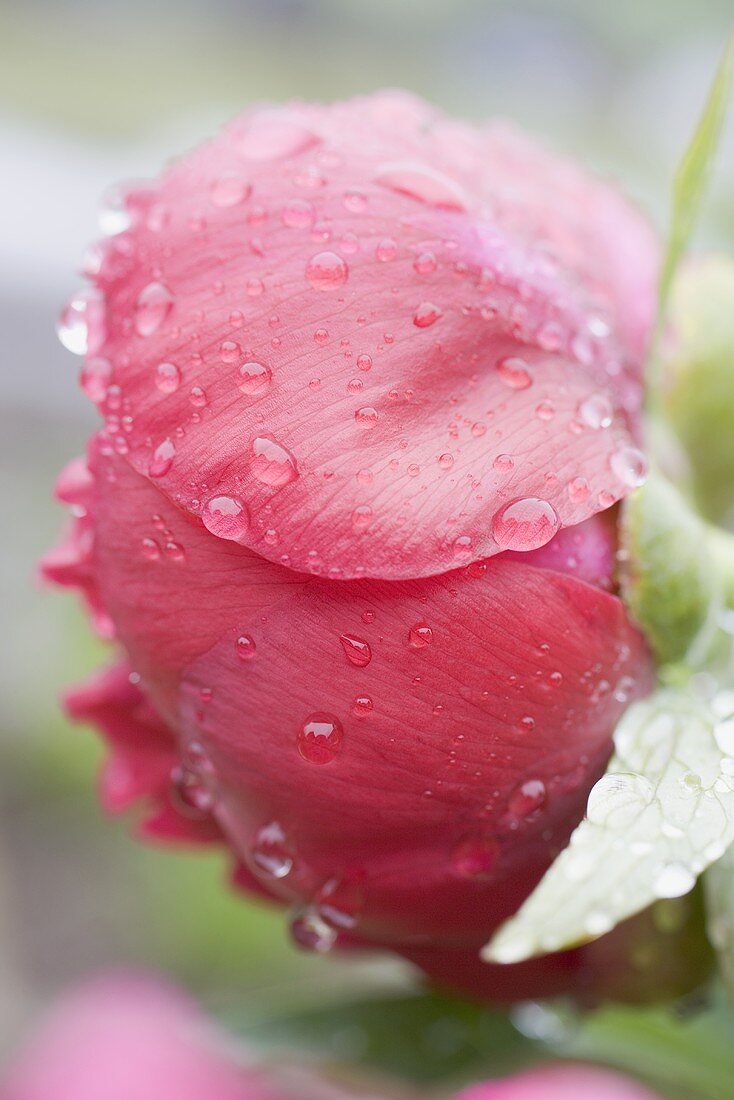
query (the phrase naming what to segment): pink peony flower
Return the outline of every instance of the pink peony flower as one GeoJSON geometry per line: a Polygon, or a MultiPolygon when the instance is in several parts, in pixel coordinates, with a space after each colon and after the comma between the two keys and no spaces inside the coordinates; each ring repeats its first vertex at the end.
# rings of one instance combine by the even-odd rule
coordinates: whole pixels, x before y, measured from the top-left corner
{"type": "Polygon", "coordinates": [[[454,1100],[656,1100],[657,1094],[629,1078],[612,1071],[573,1064],[555,1064],[532,1070],[506,1079],[478,1084],[460,1093],[454,1100]]]}
{"type": "Polygon", "coordinates": [[[115,973],[94,978],[69,994],[54,1008],[8,1071],[0,1088],[4,1100],[174,1100],[276,1100],[277,1095],[263,1080],[260,1071],[237,1064],[233,1052],[183,993],[146,975],[115,973]]]}
{"type": "MultiPolygon", "coordinates": [[[[70,713],[99,724],[112,749],[102,780],[102,801],[113,811],[145,799],[144,832],[166,838],[225,839],[239,861],[238,883],[295,908],[294,935],[301,944],[325,951],[335,940],[394,948],[440,976],[461,971],[459,984],[482,994],[496,982],[475,952],[530,892],[583,814],[588,791],[604,769],[618,717],[653,683],[649,651],[615,592],[616,502],[644,478],[644,458],[637,449],[643,360],[655,306],[657,248],[646,223],[613,189],[502,127],[470,128],[392,92],[329,107],[299,105],[248,112],[153,183],[119,195],[111,210],[118,233],[90,251],[85,266],[93,285],[68,305],[59,328],[66,346],[87,353],[81,383],[105,419],[82,462],[63,473],[58,491],[74,513],[69,539],[44,565],[48,578],[81,588],[99,629],[119,642],[120,663],[68,696],[70,713]]],[[[576,982],[576,967],[563,958],[502,973],[528,977],[521,994],[576,982]]]]}

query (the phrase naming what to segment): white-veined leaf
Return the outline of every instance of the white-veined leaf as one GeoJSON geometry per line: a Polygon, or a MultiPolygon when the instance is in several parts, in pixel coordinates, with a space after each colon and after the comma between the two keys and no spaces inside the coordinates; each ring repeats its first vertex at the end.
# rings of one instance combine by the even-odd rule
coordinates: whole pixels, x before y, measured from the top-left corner
{"type": "Polygon", "coordinates": [[[732,692],[720,692],[709,705],[695,698],[688,690],[663,689],[627,710],[615,734],[615,752],[606,774],[590,792],[586,817],[574,832],[568,845],[515,916],[502,926],[482,953],[487,961],[508,963],[559,950],[596,938],[658,899],[683,895],[692,888],[699,873],[722,856],[734,839],[734,718],[723,714],[732,698],[732,692]]]}

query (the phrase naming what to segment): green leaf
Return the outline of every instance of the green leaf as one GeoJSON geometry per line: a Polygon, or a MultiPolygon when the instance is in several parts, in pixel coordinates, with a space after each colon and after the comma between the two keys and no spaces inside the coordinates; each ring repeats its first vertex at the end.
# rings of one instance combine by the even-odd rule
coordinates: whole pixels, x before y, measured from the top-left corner
{"type": "Polygon", "coordinates": [[[660,280],[659,317],[664,315],[671,283],[681,257],[687,246],[697,218],[710,170],[717,148],[727,109],[734,64],[734,34],[728,41],[696,129],[674,177],[670,234],[660,280]]]}
{"type": "MultiPolygon", "coordinates": [[[[721,859],[709,869],[704,879],[707,908],[707,927],[709,938],[717,953],[721,972],[730,1002],[734,1007],[734,848],[730,847],[721,859]]],[[[731,706],[734,711],[734,698],[731,706]]]]}
{"type": "Polygon", "coordinates": [[[516,1030],[505,1013],[438,993],[411,993],[359,1001],[291,1014],[262,1024],[239,1026],[230,1019],[227,1023],[253,1044],[272,1048],[282,1046],[291,1053],[298,1048],[331,1061],[368,1066],[421,1084],[428,1083],[467,1081],[483,1076],[501,1076],[519,1069],[541,1053],[538,1047],[516,1030]]]}
{"type": "Polygon", "coordinates": [[[645,908],[659,898],[681,896],[692,888],[699,874],[722,855],[734,839],[734,747],[734,723],[718,718],[712,709],[687,690],[661,689],[648,699],[632,706],[624,715],[615,734],[615,752],[606,775],[591,789],[586,816],[573,834],[568,845],[515,916],[501,927],[483,953],[486,960],[507,963],[562,949],[597,938],[623,920],[645,908]]]}

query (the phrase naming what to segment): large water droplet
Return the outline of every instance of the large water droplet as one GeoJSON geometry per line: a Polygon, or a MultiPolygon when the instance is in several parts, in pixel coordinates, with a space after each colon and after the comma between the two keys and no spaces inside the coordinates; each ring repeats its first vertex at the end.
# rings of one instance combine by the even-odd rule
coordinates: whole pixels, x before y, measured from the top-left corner
{"type": "Polygon", "coordinates": [[[216,776],[213,766],[204,749],[198,742],[191,742],[183,752],[182,759],[173,769],[171,775],[172,793],[178,809],[187,816],[198,818],[205,817],[210,814],[216,803],[218,795],[216,776]]]}
{"type": "Polygon", "coordinates": [[[173,463],[176,452],[175,446],[173,442],[170,438],[166,438],[154,450],[149,462],[148,468],[148,472],[151,477],[163,477],[168,473],[173,463]]]}
{"type": "Polygon", "coordinates": [[[59,340],[66,349],[77,355],[94,354],[98,351],[104,341],[104,302],[102,294],[98,291],[90,288],[78,292],[69,300],[60,313],[56,327],[59,340]]]}
{"type": "Polygon", "coordinates": [[[337,939],[337,932],[327,924],[319,914],[311,908],[306,908],[297,914],[292,921],[290,927],[291,934],[296,944],[306,950],[318,953],[326,953],[331,949],[337,939]]]}
{"type": "Polygon", "coordinates": [[[303,759],[311,763],[320,765],[327,764],[333,761],[340,749],[343,738],[342,726],[337,718],[322,712],[317,712],[310,715],[303,724],[298,734],[297,743],[298,750],[303,759]]]}
{"type": "Polygon", "coordinates": [[[595,430],[603,429],[611,425],[613,417],[613,411],[610,400],[603,394],[592,394],[581,402],[578,410],[580,418],[585,425],[595,430]]]}
{"type": "Polygon", "coordinates": [[[657,897],[662,898],[672,898],[679,897],[689,892],[695,886],[696,878],[692,871],[682,863],[673,862],[664,865],[655,876],[653,883],[653,888],[657,897]]]}
{"type": "Polygon", "coordinates": [[[502,550],[527,551],[534,550],[548,543],[559,529],[560,521],[555,509],[548,501],[538,498],[522,498],[508,504],[494,515],[492,522],[492,535],[498,547],[502,550]]]}
{"type": "Polygon", "coordinates": [[[217,537],[232,541],[241,541],[247,534],[249,522],[246,506],[239,498],[226,495],[217,495],[208,500],[202,510],[202,521],[207,530],[217,537]]]}
{"type": "Polygon", "coordinates": [[[379,418],[377,410],[373,407],[368,406],[358,409],[355,413],[355,421],[360,428],[367,429],[375,428],[379,418]]]}
{"type": "Polygon", "coordinates": [[[508,816],[510,821],[518,823],[532,814],[542,806],[546,799],[546,788],[544,782],[539,779],[532,779],[526,781],[516,788],[510,797],[508,804],[508,816]]]}
{"type": "Polygon", "coordinates": [[[497,863],[500,852],[499,843],[491,836],[479,833],[468,835],[460,839],[453,849],[451,856],[451,867],[459,877],[477,880],[487,879],[497,863]]]}
{"type": "Polygon", "coordinates": [[[238,373],[239,378],[238,385],[240,390],[249,396],[255,396],[266,392],[271,384],[272,374],[269,367],[258,362],[246,362],[240,366],[238,373]]]}
{"type": "Polygon", "coordinates": [[[242,634],[237,639],[235,645],[237,656],[243,661],[248,662],[256,655],[256,643],[250,634],[242,634]]]}
{"type": "Polygon", "coordinates": [[[379,169],[374,178],[378,184],[432,206],[459,211],[466,209],[466,202],[461,188],[454,180],[426,165],[416,162],[403,162],[384,165],[379,169]]]}
{"type": "Polygon", "coordinates": [[[155,372],[155,384],[159,391],[165,394],[172,394],[178,389],[181,381],[181,373],[179,369],[175,364],[168,362],[162,362],[157,365],[155,372]]]}
{"type": "Polygon", "coordinates": [[[532,378],[527,363],[519,357],[504,357],[497,362],[496,368],[503,382],[511,389],[520,390],[526,389],[532,385],[532,378]]]}
{"type": "Polygon", "coordinates": [[[419,328],[426,328],[432,326],[441,316],[441,310],[431,302],[422,302],[416,309],[413,318],[414,325],[419,328]]]}
{"type": "Polygon", "coordinates": [[[135,329],[138,335],[145,337],[152,335],[158,330],[172,309],[174,299],[170,290],[160,282],[154,281],[143,288],[138,296],[135,307],[134,318],[135,329]]]}
{"type": "Polygon", "coordinates": [[[635,447],[623,447],[612,455],[610,464],[613,472],[626,487],[633,488],[641,486],[647,478],[648,464],[645,455],[635,447]]]}
{"type": "Polygon", "coordinates": [[[250,859],[255,868],[270,877],[279,880],[285,878],[293,868],[295,857],[282,826],[276,821],[271,821],[257,831],[250,855],[250,859]]]}
{"type": "Polygon", "coordinates": [[[416,623],[409,629],[408,638],[411,647],[417,649],[422,649],[429,645],[433,639],[433,632],[431,627],[426,623],[421,621],[416,623]]]}
{"type": "Polygon", "coordinates": [[[251,468],[254,475],[262,484],[277,488],[283,487],[299,477],[296,459],[290,451],[272,437],[262,436],[254,439],[251,444],[251,468]]]}
{"type": "Polygon", "coordinates": [[[314,288],[324,291],[332,291],[337,289],[346,282],[348,275],[348,267],[344,260],[335,252],[327,250],[319,253],[312,257],[306,267],[306,278],[314,288]]]}
{"type": "Polygon", "coordinates": [[[365,667],[370,663],[372,656],[371,648],[368,642],[353,635],[345,633],[340,636],[340,641],[346,657],[350,664],[356,667],[365,667]]]}

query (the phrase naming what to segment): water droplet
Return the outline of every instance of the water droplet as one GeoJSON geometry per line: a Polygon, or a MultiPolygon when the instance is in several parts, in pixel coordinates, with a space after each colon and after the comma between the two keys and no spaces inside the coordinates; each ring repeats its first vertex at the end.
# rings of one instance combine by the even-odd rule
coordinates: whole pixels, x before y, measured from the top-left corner
{"type": "Polygon", "coordinates": [[[364,877],[358,873],[338,878],[333,878],[327,881],[318,892],[314,900],[314,906],[318,914],[327,925],[337,930],[349,930],[355,927],[364,904],[364,877]]]}
{"type": "Polygon", "coordinates": [[[281,212],[281,219],[284,225],[290,228],[294,228],[301,229],[310,228],[315,218],[315,211],[313,206],[309,201],[295,199],[285,204],[281,212]]]}
{"type": "Polygon", "coordinates": [[[349,663],[358,668],[366,667],[370,663],[372,656],[372,652],[369,643],[353,635],[347,633],[340,635],[340,641],[347,659],[349,663]]]}
{"type": "Polygon", "coordinates": [[[431,627],[426,623],[421,621],[416,623],[409,629],[408,636],[409,643],[412,648],[421,649],[429,645],[433,640],[433,632],[431,627]]]}
{"type": "Polygon", "coordinates": [[[648,779],[635,773],[620,773],[607,773],[593,787],[589,795],[586,814],[589,821],[593,824],[604,826],[612,818],[616,827],[627,823],[631,824],[651,801],[654,795],[654,788],[648,779]]]}
{"type": "Polygon", "coordinates": [[[63,308],[58,319],[56,329],[59,340],[66,349],[77,355],[94,354],[101,346],[104,341],[104,300],[102,294],[94,289],[85,289],[75,294],[63,308]]]}
{"type": "Polygon", "coordinates": [[[254,839],[249,859],[256,869],[268,876],[277,880],[285,878],[291,871],[294,865],[295,859],[294,853],[287,840],[285,832],[279,822],[273,820],[259,829],[254,839]]]}
{"type": "Polygon", "coordinates": [[[460,560],[468,558],[473,551],[474,546],[472,537],[465,534],[456,538],[453,543],[453,555],[455,559],[460,560]]]}
{"type": "Polygon", "coordinates": [[[645,455],[635,447],[623,447],[612,455],[611,466],[613,472],[626,487],[633,488],[641,486],[647,478],[648,464],[645,455]]]}
{"type": "Polygon", "coordinates": [[[248,634],[242,634],[237,639],[235,645],[237,656],[243,661],[248,662],[255,656],[257,647],[254,639],[248,634]]]}
{"type": "Polygon", "coordinates": [[[510,819],[517,822],[528,817],[542,806],[546,799],[546,788],[544,782],[539,779],[530,779],[517,787],[510,797],[508,804],[508,815],[510,819]]]}
{"type": "Polygon", "coordinates": [[[367,196],[363,192],[355,190],[345,192],[343,201],[346,209],[353,213],[360,213],[366,209],[368,202],[367,196]]]}
{"type": "Polygon", "coordinates": [[[526,389],[532,385],[532,378],[527,364],[523,359],[516,357],[504,357],[497,362],[496,368],[503,382],[511,389],[520,390],[526,389]]]}
{"type": "Polygon", "coordinates": [[[159,391],[165,394],[172,394],[178,389],[181,381],[181,373],[179,369],[175,364],[168,362],[162,362],[157,365],[155,372],[155,384],[159,391]]]}
{"type": "Polygon", "coordinates": [[[682,863],[673,862],[664,865],[655,876],[653,883],[653,888],[657,897],[664,898],[670,898],[679,897],[687,893],[694,887],[696,879],[691,870],[682,863]]]}
{"type": "Polygon", "coordinates": [[[357,366],[360,371],[367,372],[372,368],[372,359],[370,355],[366,354],[361,354],[356,358],[357,366]]]}
{"type": "Polygon", "coordinates": [[[220,208],[227,208],[237,205],[245,200],[251,192],[251,185],[240,176],[232,174],[221,177],[212,183],[210,194],[211,200],[213,205],[220,208]]]}
{"type": "Polygon", "coordinates": [[[156,447],[151,456],[148,467],[148,472],[150,476],[156,478],[165,476],[169,471],[173,463],[176,452],[175,446],[173,442],[170,438],[166,438],[156,447]]]}
{"type": "Polygon", "coordinates": [[[568,494],[571,501],[576,504],[584,502],[590,496],[590,486],[588,481],[582,477],[576,477],[569,482],[567,488],[568,494]]]}
{"type": "Polygon", "coordinates": [[[112,376],[112,365],[107,359],[96,357],[85,361],[80,373],[80,381],[81,387],[86,396],[96,404],[100,404],[106,400],[112,376]]]}
{"type": "Polygon", "coordinates": [[[375,181],[380,185],[429,205],[449,210],[462,211],[466,209],[466,204],[462,190],[454,180],[426,165],[416,162],[385,164],[375,175],[375,181]]]}
{"type": "Polygon", "coordinates": [[[511,455],[505,454],[498,454],[493,461],[493,467],[496,471],[503,472],[510,472],[514,467],[514,460],[511,455]]]}
{"type": "Polygon", "coordinates": [[[579,416],[583,423],[590,428],[596,430],[608,427],[612,424],[613,416],[613,410],[609,400],[604,394],[592,394],[581,402],[578,409],[579,416]]]}
{"type": "Polygon", "coordinates": [[[264,393],[269,388],[272,378],[272,373],[269,367],[259,362],[246,362],[239,367],[238,375],[239,379],[238,384],[240,391],[249,396],[254,396],[264,393]]]}
{"type": "Polygon", "coordinates": [[[332,291],[337,289],[346,282],[348,275],[348,267],[344,260],[337,254],[332,251],[324,251],[312,257],[306,268],[306,277],[310,284],[316,289],[324,291],[332,291]]]}
{"type": "Polygon", "coordinates": [[[387,237],[378,242],[375,251],[376,258],[381,262],[389,262],[395,259],[398,249],[397,242],[392,238],[387,237]]]}
{"type": "Polygon", "coordinates": [[[291,934],[296,944],[306,950],[318,953],[326,953],[331,949],[337,939],[337,932],[332,928],[312,909],[306,908],[295,916],[290,925],[291,934]]]}
{"type": "Polygon", "coordinates": [[[232,363],[237,361],[241,354],[241,350],[240,346],[236,341],[230,340],[223,340],[219,346],[219,356],[223,363],[232,363]]]}
{"type": "Polygon", "coordinates": [[[500,845],[493,837],[478,833],[468,835],[460,839],[453,849],[451,856],[451,865],[453,870],[459,877],[481,881],[488,878],[496,865],[500,852],[500,845]]]}
{"type": "Polygon", "coordinates": [[[338,719],[328,714],[318,712],[312,714],[307,718],[298,734],[297,743],[298,750],[303,759],[311,763],[319,765],[327,764],[333,761],[340,749],[343,738],[343,732],[342,727],[338,719]]]}
{"type": "Polygon", "coordinates": [[[378,421],[378,413],[376,409],[372,407],[364,407],[359,409],[355,413],[355,420],[358,426],[365,429],[370,429],[375,427],[378,421]]]}
{"type": "Polygon", "coordinates": [[[170,290],[160,282],[155,281],[148,284],[139,294],[135,305],[134,322],[136,332],[141,336],[146,337],[156,333],[171,311],[174,300],[170,290]]]}
{"type": "Polygon", "coordinates": [[[423,302],[417,307],[413,317],[413,324],[419,328],[426,328],[432,326],[441,316],[441,310],[431,302],[423,302]]]}
{"type": "Polygon", "coordinates": [[[360,505],[355,508],[352,513],[352,526],[355,531],[365,531],[370,525],[373,518],[373,512],[371,507],[367,505],[360,505]]]}
{"type": "Polygon", "coordinates": [[[160,548],[157,542],[151,538],[144,538],[141,543],[141,548],[143,556],[148,560],[154,561],[160,559],[160,548]]]}
{"type": "Polygon", "coordinates": [[[247,534],[249,520],[246,507],[242,501],[238,498],[226,495],[216,495],[206,502],[202,511],[202,521],[207,530],[216,537],[234,541],[241,541],[247,534]]]}
{"type": "Polygon", "coordinates": [[[299,475],[296,459],[290,451],[272,437],[262,436],[254,439],[251,445],[252,460],[250,464],[254,476],[263,484],[277,488],[282,487],[296,480],[299,475]]]}
{"type": "Polygon", "coordinates": [[[494,515],[492,522],[492,535],[498,547],[502,550],[528,551],[536,549],[548,543],[558,530],[560,523],[559,517],[550,503],[539,498],[522,498],[508,504],[494,515]]]}
{"type": "Polygon", "coordinates": [[[182,755],[182,760],[171,771],[171,785],[173,798],[178,809],[187,816],[198,818],[207,817],[214,808],[218,795],[215,771],[203,747],[197,742],[193,742],[187,746],[182,755]]]}
{"type": "Polygon", "coordinates": [[[413,264],[414,270],[421,275],[427,275],[433,273],[437,267],[437,263],[436,258],[433,252],[421,252],[416,258],[413,264]]]}
{"type": "Polygon", "coordinates": [[[445,452],[438,456],[438,463],[441,469],[446,470],[450,470],[454,464],[454,459],[452,454],[445,452]]]}
{"type": "Polygon", "coordinates": [[[352,706],[352,710],[355,715],[359,717],[365,717],[372,713],[373,707],[373,699],[368,695],[359,695],[354,700],[352,706]]]}

